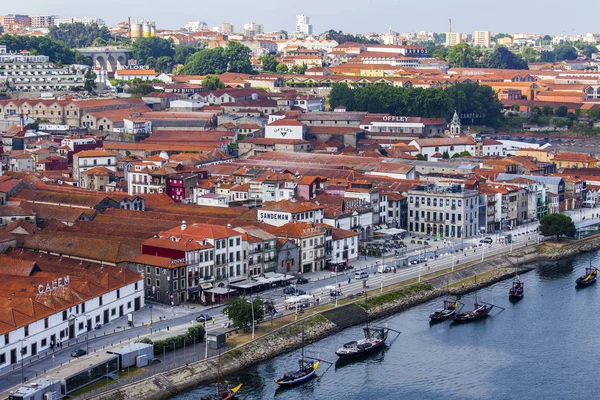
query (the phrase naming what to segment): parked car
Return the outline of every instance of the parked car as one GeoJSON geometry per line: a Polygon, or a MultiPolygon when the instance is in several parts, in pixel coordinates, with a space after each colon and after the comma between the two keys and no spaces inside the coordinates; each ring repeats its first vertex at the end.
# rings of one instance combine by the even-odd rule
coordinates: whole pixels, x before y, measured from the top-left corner
{"type": "Polygon", "coordinates": [[[300,296],[300,295],[304,295],[308,293],[307,292],[301,289],[297,289],[296,294],[300,296]]]}
{"type": "Polygon", "coordinates": [[[354,278],[357,279],[364,279],[368,278],[369,275],[368,274],[366,271],[362,271],[360,272],[355,272],[354,278]]]}
{"type": "Polygon", "coordinates": [[[201,314],[196,318],[197,322],[201,322],[202,323],[206,322],[213,319],[212,318],[210,315],[206,314],[201,314]]]}
{"type": "Polygon", "coordinates": [[[292,294],[296,293],[296,288],[293,286],[288,286],[284,288],[283,291],[284,294],[292,294]]]}
{"type": "Polygon", "coordinates": [[[486,237],[482,239],[481,238],[480,243],[491,244],[493,243],[493,239],[489,237],[486,237]]]}
{"type": "Polygon", "coordinates": [[[79,348],[80,349],[73,350],[70,355],[72,356],[70,357],[78,357],[82,356],[86,354],[86,350],[79,348]]]}
{"type": "Polygon", "coordinates": [[[101,329],[102,325],[101,323],[96,323],[94,327],[94,329],[98,330],[101,329]]]}
{"type": "Polygon", "coordinates": [[[388,265],[382,265],[378,267],[377,273],[387,273],[392,271],[392,268],[388,265]]]}
{"type": "Polygon", "coordinates": [[[298,278],[296,283],[299,284],[306,284],[310,281],[309,280],[303,277],[300,277],[298,278]]]}

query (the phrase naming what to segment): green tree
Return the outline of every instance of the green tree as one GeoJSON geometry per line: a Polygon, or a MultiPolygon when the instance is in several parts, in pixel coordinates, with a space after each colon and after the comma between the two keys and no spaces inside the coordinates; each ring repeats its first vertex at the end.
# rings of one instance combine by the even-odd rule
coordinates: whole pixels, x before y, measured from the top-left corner
{"type": "Polygon", "coordinates": [[[256,298],[250,303],[245,296],[240,297],[236,297],[229,300],[223,309],[223,313],[232,321],[234,325],[246,332],[250,331],[252,324],[252,314],[254,314],[254,324],[260,323],[263,319],[264,315],[263,303],[260,298],[256,298]]]}
{"type": "Polygon", "coordinates": [[[427,161],[428,157],[429,156],[425,155],[419,153],[419,154],[416,155],[416,159],[420,161],[427,161]]]}
{"type": "Polygon", "coordinates": [[[222,55],[227,59],[227,71],[231,72],[251,74],[253,70],[250,60],[252,52],[248,47],[238,42],[233,41],[229,41],[222,55]]]}
{"type": "Polygon", "coordinates": [[[518,111],[516,112],[520,111],[520,105],[518,104],[513,104],[511,107],[511,109],[514,111],[518,111]]]}
{"type": "Polygon", "coordinates": [[[307,68],[307,65],[303,63],[304,64],[295,64],[290,70],[291,73],[302,75],[304,74],[307,68]]]}
{"type": "Polygon", "coordinates": [[[289,40],[288,39],[289,36],[287,31],[285,30],[280,30],[279,33],[283,36],[285,40],[289,40]]]}
{"type": "Polygon", "coordinates": [[[573,46],[565,44],[560,44],[554,48],[554,57],[556,61],[573,60],[577,58],[577,50],[573,46]]]}
{"type": "Polygon", "coordinates": [[[201,85],[209,90],[221,89],[224,88],[224,84],[220,80],[218,76],[214,75],[207,75],[203,80],[201,85]]]}
{"type": "Polygon", "coordinates": [[[542,51],[540,54],[540,61],[543,62],[554,62],[555,60],[555,53],[552,51],[542,51]]]}
{"type": "Polygon", "coordinates": [[[519,55],[513,53],[504,46],[496,46],[485,58],[485,64],[488,68],[503,69],[528,69],[528,65],[526,61],[519,55]]]}
{"type": "Polygon", "coordinates": [[[331,29],[325,32],[325,34],[327,39],[336,41],[339,45],[340,44],[347,42],[359,43],[366,44],[379,44],[379,42],[375,40],[366,38],[362,36],[357,36],[350,34],[346,34],[341,31],[336,31],[331,29]]]}
{"type": "Polygon", "coordinates": [[[204,49],[189,56],[185,65],[181,72],[187,75],[197,75],[220,74],[227,71],[227,60],[223,53],[224,53],[224,49],[220,47],[212,49],[204,49]]]}
{"type": "Polygon", "coordinates": [[[544,216],[540,221],[540,232],[545,236],[556,236],[556,240],[560,240],[562,236],[574,236],[576,233],[576,228],[574,223],[570,217],[564,214],[558,213],[554,213],[544,216]]]}
{"type": "Polygon", "coordinates": [[[276,72],[282,74],[288,72],[288,68],[285,64],[281,63],[279,63],[276,68],[276,72]]]}
{"type": "Polygon", "coordinates": [[[554,114],[558,117],[566,117],[568,113],[568,109],[566,106],[562,105],[555,109],[555,113],[554,114]]]}
{"type": "Polygon", "coordinates": [[[585,57],[590,58],[594,54],[598,52],[598,47],[594,44],[582,42],[579,42],[575,44],[576,47],[585,57]]]}
{"type": "Polygon", "coordinates": [[[170,57],[166,56],[162,56],[157,59],[155,64],[155,68],[158,72],[169,73],[172,71],[173,67],[173,59],[170,57]]]}
{"type": "Polygon", "coordinates": [[[498,40],[507,37],[512,37],[512,35],[505,33],[499,33],[493,36],[492,36],[491,40],[494,42],[498,42],[498,40]]]}
{"type": "Polygon", "coordinates": [[[155,57],[151,56],[147,58],[146,59],[144,64],[146,64],[144,65],[151,69],[155,69],[156,67],[156,61],[155,57]]]}
{"type": "Polygon", "coordinates": [[[192,46],[186,45],[180,45],[175,47],[174,51],[173,60],[174,64],[185,64],[188,58],[189,57],[193,54],[198,51],[198,49],[192,46]]]}
{"type": "Polygon", "coordinates": [[[107,27],[103,26],[101,27],[96,24],[85,24],[77,22],[78,23],[66,24],[60,24],[60,26],[52,26],[49,28],[48,37],[54,40],[60,41],[70,48],[75,48],[88,47],[94,44],[101,46],[105,45],[111,38],[111,34],[107,27]]]}
{"type": "Polygon", "coordinates": [[[442,155],[442,159],[448,159],[450,158],[449,153],[448,151],[444,151],[442,155]]]}
{"type": "Polygon", "coordinates": [[[268,54],[260,57],[260,61],[262,62],[262,69],[265,71],[271,72],[275,72],[277,71],[277,67],[279,64],[277,58],[272,55],[268,54]]]}
{"type": "Polygon", "coordinates": [[[553,115],[553,108],[548,105],[544,105],[541,110],[542,115],[546,116],[550,116],[553,115]]]}
{"type": "Polygon", "coordinates": [[[349,110],[354,110],[354,95],[353,90],[348,85],[344,84],[334,84],[330,92],[329,101],[330,107],[333,109],[339,106],[345,106],[349,110]]]}
{"type": "Polygon", "coordinates": [[[449,63],[454,67],[473,67],[477,65],[477,60],[481,54],[479,50],[471,46],[467,42],[463,42],[453,46],[449,49],[448,54],[446,58],[449,63]]]}
{"type": "Polygon", "coordinates": [[[534,47],[530,46],[526,46],[522,48],[521,54],[522,58],[527,62],[532,62],[536,61],[537,58],[539,53],[536,51],[534,47]]]}
{"type": "Polygon", "coordinates": [[[74,63],[78,52],[67,47],[62,41],[54,40],[47,36],[43,37],[24,36],[20,36],[4,34],[5,35],[0,36],[0,44],[6,45],[8,51],[18,52],[23,50],[27,50],[34,54],[39,54],[48,56],[52,62],[66,65],[74,63]]]}
{"type": "Polygon", "coordinates": [[[95,81],[97,77],[97,76],[96,72],[95,74],[92,69],[88,69],[84,75],[84,90],[90,92],[94,89],[96,88],[96,83],[95,81]]]}
{"type": "Polygon", "coordinates": [[[150,56],[156,59],[160,57],[165,56],[172,58],[175,53],[171,42],[165,39],[157,37],[150,37],[148,38],[140,38],[136,39],[131,48],[133,58],[137,60],[138,64],[143,65],[147,65],[147,60],[150,56]]]}

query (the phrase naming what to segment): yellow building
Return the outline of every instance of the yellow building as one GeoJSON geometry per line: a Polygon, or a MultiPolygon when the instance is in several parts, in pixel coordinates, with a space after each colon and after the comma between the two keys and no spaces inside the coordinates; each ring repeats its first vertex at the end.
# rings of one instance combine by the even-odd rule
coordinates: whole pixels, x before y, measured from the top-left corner
{"type": "Polygon", "coordinates": [[[554,156],[552,162],[556,164],[559,169],[568,168],[594,168],[598,160],[586,154],[580,153],[568,152],[564,152],[554,156]]]}
{"type": "Polygon", "coordinates": [[[515,155],[521,157],[533,157],[539,162],[551,162],[554,157],[554,153],[550,151],[542,149],[530,148],[523,148],[516,150],[515,155]]]}

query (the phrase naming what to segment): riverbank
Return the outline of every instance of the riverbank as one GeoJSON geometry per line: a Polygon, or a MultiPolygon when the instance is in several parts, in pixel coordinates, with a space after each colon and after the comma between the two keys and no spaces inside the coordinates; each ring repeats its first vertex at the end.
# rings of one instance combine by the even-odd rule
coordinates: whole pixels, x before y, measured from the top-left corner
{"type": "MultiPolygon", "coordinates": [[[[422,277],[421,282],[431,285],[431,290],[424,289],[379,305],[371,310],[372,317],[377,318],[385,317],[446,294],[449,286],[450,294],[464,294],[474,290],[475,284],[473,277],[477,275],[477,287],[488,286],[513,276],[517,265],[523,265],[537,261],[556,260],[600,248],[600,236],[575,242],[565,242],[557,244],[544,244],[522,248],[510,254],[496,256],[481,262],[477,262],[462,266],[449,273],[435,273],[422,277]]],[[[275,330],[267,335],[238,346],[222,355],[222,374],[230,374],[240,371],[250,366],[270,359],[277,355],[297,349],[301,344],[301,332],[303,328],[306,342],[313,342],[353,325],[363,323],[366,313],[357,305],[363,299],[353,299],[340,302],[340,307],[322,306],[315,309],[313,314],[275,330]],[[332,317],[334,313],[338,316],[343,315],[344,321],[332,317]]],[[[123,399],[144,400],[165,399],[203,383],[216,380],[217,360],[211,359],[185,366],[135,383],[92,396],[84,397],[99,400],[119,400],[123,399]]],[[[414,284],[414,280],[385,289],[386,293],[404,289],[414,284]]],[[[368,295],[377,298],[380,290],[374,290],[368,295]]]]}

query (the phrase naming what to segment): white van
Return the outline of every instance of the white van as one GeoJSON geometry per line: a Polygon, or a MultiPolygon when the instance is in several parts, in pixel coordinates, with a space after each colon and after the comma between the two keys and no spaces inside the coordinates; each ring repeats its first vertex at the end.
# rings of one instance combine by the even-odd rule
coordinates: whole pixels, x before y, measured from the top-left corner
{"type": "Polygon", "coordinates": [[[355,272],[354,278],[357,279],[364,279],[368,278],[369,275],[368,274],[366,271],[362,271],[360,272],[355,272]]]}
{"type": "Polygon", "coordinates": [[[387,273],[392,271],[392,268],[388,265],[380,265],[378,268],[377,273],[387,273]]]}

